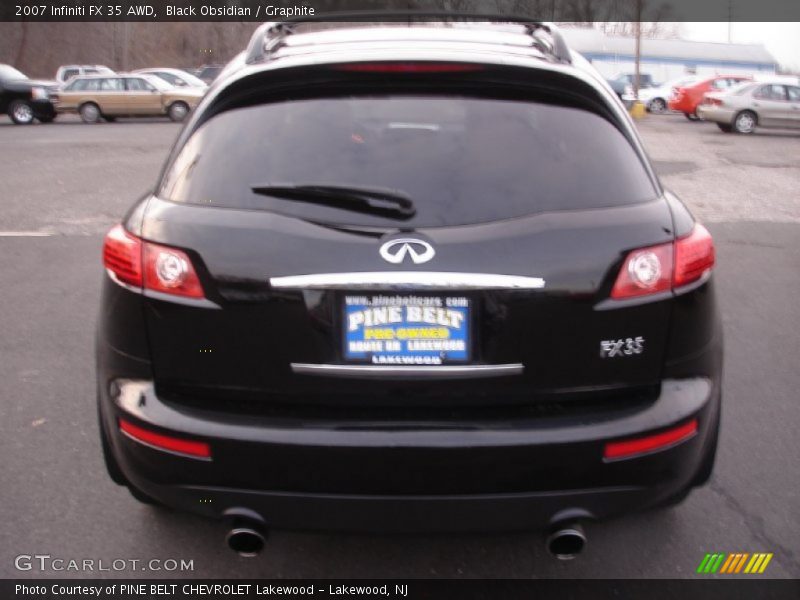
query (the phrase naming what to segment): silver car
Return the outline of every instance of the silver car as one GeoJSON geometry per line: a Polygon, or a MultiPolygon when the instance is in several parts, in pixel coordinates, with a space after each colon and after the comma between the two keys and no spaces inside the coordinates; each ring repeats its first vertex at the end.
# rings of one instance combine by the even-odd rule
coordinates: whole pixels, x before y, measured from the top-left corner
{"type": "Polygon", "coordinates": [[[774,82],[746,82],[725,92],[711,92],[706,94],[702,103],[698,106],[697,113],[702,119],[715,122],[723,132],[752,133],[757,127],[792,128],[800,128],[800,85],[787,83],[786,81],[774,82]]]}

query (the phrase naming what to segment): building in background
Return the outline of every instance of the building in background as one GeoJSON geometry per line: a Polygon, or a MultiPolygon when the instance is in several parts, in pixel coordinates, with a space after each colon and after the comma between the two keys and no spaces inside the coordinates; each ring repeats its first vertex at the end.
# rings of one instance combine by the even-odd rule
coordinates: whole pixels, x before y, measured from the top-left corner
{"type": "MultiPolygon", "coordinates": [[[[643,39],[641,43],[641,72],[648,74],[657,82],[664,82],[689,74],[701,76],[711,76],[720,74],[741,75],[764,75],[775,73],[778,67],[776,60],[764,46],[759,44],[735,44],[691,41],[676,39],[643,39]]],[[[605,35],[602,31],[592,28],[564,28],[563,32],[570,47],[584,55],[604,77],[610,79],[624,73],[633,73],[635,69],[635,39],[631,37],[614,37],[605,35]]]]}

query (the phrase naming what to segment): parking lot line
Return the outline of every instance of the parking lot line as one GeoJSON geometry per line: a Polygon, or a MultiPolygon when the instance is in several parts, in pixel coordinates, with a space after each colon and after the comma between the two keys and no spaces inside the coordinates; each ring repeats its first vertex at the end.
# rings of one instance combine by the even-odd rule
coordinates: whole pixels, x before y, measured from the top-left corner
{"type": "Polygon", "coordinates": [[[0,231],[0,237],[48,237],[54,235],[49,232],[33,231],[0,231]]]}

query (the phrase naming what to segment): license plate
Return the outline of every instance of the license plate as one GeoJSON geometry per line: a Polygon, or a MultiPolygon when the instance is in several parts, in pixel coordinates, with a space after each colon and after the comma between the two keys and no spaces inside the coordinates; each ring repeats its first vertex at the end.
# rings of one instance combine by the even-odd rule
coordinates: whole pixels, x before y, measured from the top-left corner
{"type": "Polygon", "coordinates": [[[346,295],[344,299],[344,356],[346,361],[386,365],[439,365],[456,362],[465,362],[470,360],[470,299],[460,296],[346,295]]]}

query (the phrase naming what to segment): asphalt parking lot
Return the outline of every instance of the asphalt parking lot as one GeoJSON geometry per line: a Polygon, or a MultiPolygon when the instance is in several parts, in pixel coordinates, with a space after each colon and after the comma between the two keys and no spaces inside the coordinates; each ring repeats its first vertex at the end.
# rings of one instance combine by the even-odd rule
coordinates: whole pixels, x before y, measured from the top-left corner
{"type": "Polygon", "coordinates": [[[696,491],[679,507],[587,526],[588,548],[576,561],[558,562],[546,554],[541,533],[441,536],[369,536],[274,532],[264,552],[255,559],[240,559],[224,546],[222,524],[141,505],[107,478],[102,462],[95,418],[93,333],[102,273],[100,252],[103,234],[154,181],[179,127],[166,121],[127,121],[89,126],[66,118],[52,125],[16,126],[0,117],[0,301],[2,320],[0,375],[0,523],[0,577],[85,576],[298,577],[517,577],[611,578],[616,577],[691,577],[706,552],[774,552],[766,577],[800,577],[800,435],[800,332],[800,133],[761,131],[751,136],[725,135],[709,123],[690,123],[679,115],[648,116],[639,127],[664,184],[682,197],[715,235],[718,253],[717,276],[726,337],[723,424],[717,466],[711,485],[696,491]],[[106,572],[17,571],[13,560],[20,554],[43,554],[68,560],[171,559],[193,561],[193,572],[123,570],[106,572]]]}

